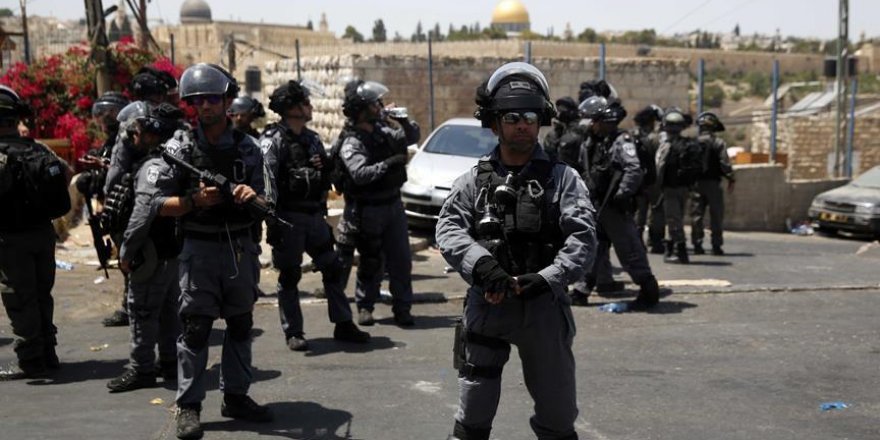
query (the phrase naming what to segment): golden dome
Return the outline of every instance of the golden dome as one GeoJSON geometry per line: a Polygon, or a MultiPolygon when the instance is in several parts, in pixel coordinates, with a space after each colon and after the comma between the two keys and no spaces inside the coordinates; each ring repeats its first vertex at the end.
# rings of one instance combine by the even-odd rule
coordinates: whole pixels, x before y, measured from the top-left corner
{"type": "Polygon", "coordinates": [[[501,0],[493,11],[492,18],[492,24],[509,23],[516,23],[529,24],[529,13],[520,0],[501,0]]]}

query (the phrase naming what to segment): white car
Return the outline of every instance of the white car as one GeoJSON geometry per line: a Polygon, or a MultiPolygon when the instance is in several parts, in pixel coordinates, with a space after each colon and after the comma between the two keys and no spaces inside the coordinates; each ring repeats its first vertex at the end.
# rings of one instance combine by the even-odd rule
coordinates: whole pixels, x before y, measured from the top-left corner
{"type": "Polygon", "coordinates": [[[497,144],[497,138],[490,129],[481,127],[480,121],[473,118],[454,118],[445,122],[433,131],[411,159],[407,167],[408,180],[401,189],[402,198],[409,223],[413,226],[433,227],[437,220],[442,205],[449,194],[454,180],[477,164],[479,158],[489,153],[497,144]]]}

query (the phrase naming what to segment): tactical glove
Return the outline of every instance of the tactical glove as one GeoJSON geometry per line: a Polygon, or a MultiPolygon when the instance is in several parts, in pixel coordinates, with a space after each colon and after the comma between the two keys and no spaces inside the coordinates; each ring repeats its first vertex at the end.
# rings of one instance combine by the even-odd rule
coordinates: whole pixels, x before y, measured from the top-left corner
{"type": "Polygon", "coordinates": [[[472,272],[474,284],[482,288],[485,292],[496,293],[506,293],[514,283],[514,279],[502,268],[494,257],[488,256],[484,256],[477,261],[472,272]]]}
{"type": "Polygon", "coordinates": [[[405,165],[407,161],[407,154],[396,154],[384,160],[385,166],[391,167],[399,165],[405,165]]]}
{"type": "Polygon", "coordinates": [[[533,299],[543,294],[551,292],[551,287],[544,277],[536,273],[529,273],[517,277],[517,282],[521,290],[519,296],[523,299],[533,299]]]}

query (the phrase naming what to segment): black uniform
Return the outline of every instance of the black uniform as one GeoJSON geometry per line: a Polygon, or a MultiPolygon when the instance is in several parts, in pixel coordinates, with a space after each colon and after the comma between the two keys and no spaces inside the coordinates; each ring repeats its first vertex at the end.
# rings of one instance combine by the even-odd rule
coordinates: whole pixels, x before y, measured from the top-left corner
{"type": "MultiPolygon", "coordinates": [[[[20,377],[35,377],[46,373],[46,369],[59,366],[55,350],[57,330],[53,322],[54,302],[51,293],[55,278],[55,234],[51,220],[67,213],[71,206],[67,188],[69,167],[46,146],[31,139],[16,137],[0,138],[0,206],[4,206],[4,213],[0,217],[0,293],[16,339],[15,346],[20,371],[15,372],[20,377]]],[[[16,378],[8,372],[3,372],[3,378],[16,378]]]]}

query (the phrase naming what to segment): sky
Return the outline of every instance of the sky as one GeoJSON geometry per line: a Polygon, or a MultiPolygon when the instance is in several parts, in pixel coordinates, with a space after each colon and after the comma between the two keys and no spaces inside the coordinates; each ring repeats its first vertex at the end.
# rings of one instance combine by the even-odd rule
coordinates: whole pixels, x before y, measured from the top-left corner
{"type": "MultiPolygon", "coordinates": [[[[569,22],[575,35],[588,27],[601,31],[634,30],[652,28],[664,35],[700,29],[712,32],[729,32],[739,23],[742,34],[774,34],[778,28],[783,36],[811,37],[829,39],[837,36],[838,0],[677,0],[673,1],[643,0],[522,0],[529,11],[533,32],[544,33],[551,29],[559,36],[569,22]]],[[[478,22],[485,28],[491,20],[491,13],[498,0],[443,0],[436,2],[417,0],[374,0],[367,2],[356,0],[208,0],[214,19],[304,25],[310,18],[317,27],[322,13],[326,13],[330,29],[341,37],[347,25],[352,25],[369,39],[374,22],[381,17],[391,39],[397,31],[406,39],[413,33],[419,20],[426,29],[439,23],[444,34],[451,23],[457,27],[478,22]]],[[[858,40],[863,31],[868,37],[880,36],[880,0],[850,0],[850,39],[858,40]]],[[[27,0],[28,14],[73,19],[84,17],[84,2],[79,0],[27,0]]],[[[149,0],[147,16],[151,21],[160,18],[171,24],[179,22],[180,7],[184,0],[149,0]]],[[[19,0],[0,0],[0,6],[19,11],[19,0]]],[[[117,0],[104,0],[104,8],[116,4],[117,0]]]]}

